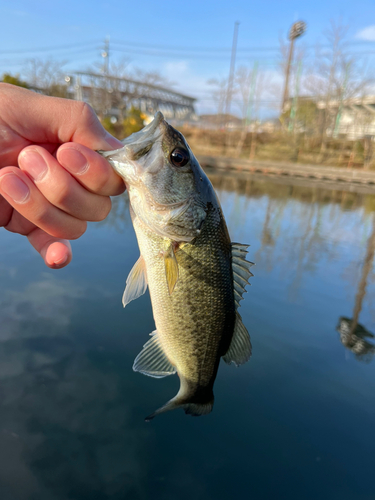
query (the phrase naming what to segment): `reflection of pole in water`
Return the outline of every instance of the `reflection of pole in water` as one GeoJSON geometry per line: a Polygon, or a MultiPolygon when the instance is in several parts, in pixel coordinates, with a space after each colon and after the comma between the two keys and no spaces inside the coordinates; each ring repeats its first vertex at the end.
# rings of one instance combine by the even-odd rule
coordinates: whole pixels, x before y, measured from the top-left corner
{"type": "Polygon", "coordinates": [[[268,200],[265,219],[263,227],[261,243],[262,243],[262,247],[265,245],[272,245],[275,243],[274,242],[271,231],[269,227],[271,215],[271,207],[273,207],[273,205],[272,201],[269,197],[268,200]]]}
{"type": "Polygon", "coordinates": [[[356,296],[352,319],[343,317],[339,318],[339,323],[337,327],[342,344],[356,354],[357,359],[370,360],[375,353],[375,346],[365,338],[374,338],[373,334],[369,332],[358,322],[360,313],[362,309],[362,305],[366,292],[367,282],[369,274],[372,268],[375,251],[375,215],[373,215],[372,224],[372,231],[367,243],[367,247],[361,275],[356,296]]]}
{"type": "Polygon", "coordinates": [[[372,226],[372,232],[369,238],[367,245],[367,249],[362,271],[361,277],[360,281],[358,285],[358,289],[355,301],[355,305],[353,313],[353,323],[351,329],[352,334],[355,330],[357,325],[360,312],[362,308],[362,304],[366,291],[368,276],[372,268],[375,249],[375,215],[373,215],[372,226]]]}

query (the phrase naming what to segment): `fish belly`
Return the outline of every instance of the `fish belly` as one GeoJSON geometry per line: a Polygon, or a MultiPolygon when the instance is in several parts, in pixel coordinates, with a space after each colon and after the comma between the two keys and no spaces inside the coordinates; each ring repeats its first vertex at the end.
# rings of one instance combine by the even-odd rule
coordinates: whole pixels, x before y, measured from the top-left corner
{"type": "Polygon", "coordinates": [[[209,218],[205,222],[201,233],[193,242],[182,245],[175,252],[178,265],[178,280],[172,293],[169,293],[162,251],[170,245],[170,240],[164,239],[152,232],[138,219],[133,220],[141,253],[146,263],[147,277],[155,322],[161,344],[166,355],[181,377],[189,381],[189,386],[208,386],[213,384],[220,358],[228,349],[233,333],[235,314],[230,253],[231,249],[229,237],[223,220],[224,226],[210,224],[209,218]]]}

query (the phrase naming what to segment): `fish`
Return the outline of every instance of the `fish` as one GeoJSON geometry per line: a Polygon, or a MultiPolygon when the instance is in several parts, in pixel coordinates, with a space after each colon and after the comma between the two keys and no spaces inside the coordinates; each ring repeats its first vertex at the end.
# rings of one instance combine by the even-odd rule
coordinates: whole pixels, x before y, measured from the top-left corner
{"type": "Polygon", "coordinates": [[[178,374],[181,383],[177,395],[147,417],[146,422],[164,412],[180,408],[192,416],[206,415],[212,411],[214,400],[213,387],[221,358],[228,364],[241,365],[249,360],[252,350],[249,334],[238,311],[249,277],[253,276],[249,268],[254,264],[246,260],[248,245],[231,242],[221,206],[211,183],[195,157],[184,136],[167,122],[161,112],[157,112],[152,122],[123,141],[123,147],[112,151],[99,151],[123,179],[128,191],[130,212],[140,251],[140,256],[128,275],[122,301],[125,306],[149,290],[156,328],[134,361],[133,370],[155,378],[178,374]]]}

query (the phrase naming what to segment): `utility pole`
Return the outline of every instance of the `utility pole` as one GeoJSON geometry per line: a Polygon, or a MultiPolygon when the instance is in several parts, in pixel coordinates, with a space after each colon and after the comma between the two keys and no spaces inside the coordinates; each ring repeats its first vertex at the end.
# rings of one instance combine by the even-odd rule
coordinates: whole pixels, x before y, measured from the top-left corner
{"type": "Polygon", "coordinates": [[[225,115],[229,116],[230,112],[232,95],[234,75],[237,45],[238,31],[239,22],[235,22],[233,38],[232,47],[231,59],[230,64],[230,70],[228,80],[227,91],[226,96],[225,115]]]}
{"type": "Polygon", "coordinates": [[[292,64],[295,39],[303,35],[306,29],[306,23],[302,21],[297,21],[299,22],[294,23],[291,28],[288,37],[290,41],[288,60],[286,68],[285,79],[285,83],[283,97],[281,112],[282,114],[284,111],[284,109],[289,96],[289,85],[290,69],[292,64]]]}
{"type": "Polygon", "coordinates": [[[111,107],[111,97],[109,81],[109,35],[105,40],[104,48],[101,54],[104,60],[103,62],[102,73],[104,77],[104,97],[103,101],[104,107],[104,116],[111,107]]]}

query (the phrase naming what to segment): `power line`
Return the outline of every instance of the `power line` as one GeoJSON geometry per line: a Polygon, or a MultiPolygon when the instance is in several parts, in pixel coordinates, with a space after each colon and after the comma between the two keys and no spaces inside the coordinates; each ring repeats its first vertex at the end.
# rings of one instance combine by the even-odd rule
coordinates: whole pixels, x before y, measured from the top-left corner
{"type": "MultiPolygon", "coordinates": [[[[189,47],[183,46],[151,44],[125,41],[115,40],[111,42],[111,48],[114,45],[125,46],[129,48],[123,50],[127,52],[131,52],[148,55],[162,55],[169,56],[175,54],[188,53],[184,56],[191,55],[201,58],[202,52],[213,53],[223,53],[223,59],[232,51],[231,47],[206,47],[202,46],[196,47],[191,46],[189,47]]],[[[56,46],[27,48],[7,51],[1,50],[0,54],[7,54],[11,55],[16,54],[41,53],[71,49],[80,49],[89,45],[95,45],[95,47],[102,43],[100,40],[91,40],[93,41],[79,42],[56,46]]],[[[280,52],[280,46],[263,46],[259,47],[241,47],[237,48],[237,52],[242,54],[264,52],[280,52]]],[[[353,41],[345,43],[345,46],[350,46],[357,47],[361,45],[365,45],[369,46],[374,45],[374,42],[368,41],[353,41]]],[[[331,46],[327,44],[318,44],[314,45],[304,45],[305,49],[328,48],[331,46]]],[[[353,55],[370,54],[375,53],[374,51],[358,52],[353,55]]],[[[118,47],[116,50],[121,51],[118,47]]]]}
{"type": "MultiPolygon", "coordinates": [[[[228,61],[228,56],[224,55],[196,54],[165,52],[160,52],[151,50],[125,49],[121,49],[114,47],[111,43],[111,50],[115,52],[124,52],[128,54],[141,55],[145,55],[155,57],[162,57],[192,59],[221,61],[228,61]]],[[[255,56],[250,57],[242,55],[237,57],[237,59],[244,60],[251,60],[255,58],[258,60],[259,58],[255,56]]],[[[271,63],[273,61],[267,60],[271,63]]]]}
{"type": "Polygon", "coordinates": [[[43,47],[27,49],[23,49],[10,51],[0,51],[0,54],[20,54],[34,52],[49,52],[57,50],[61,50],[65,49],[81,47],[83,46],[97,44],[101,42],[99,41],[89,41],[91,42],[77,43],[66,45],[55,46],[47,47],[43,47]]]}
{"type": "MultiPolygon", "coordinates": [[[[230,53],[232,49],[229,47],[189,47],[170,45],[164,45],[141,43],[125,41],[120,41],[115,39],[111,42],[119,45],[123,45],[131,47],[151,49],[155,49],[182,52],[186,51],[189,52],[197,52],[201,53],[202,51],[213,52],[226,52],[230,53]]],[[[241,47],[237,48],[237,52],[252,52],[275,51],[280,52],[280,46],[260,46],[258,47],[241,47]]],[[[375,44],[375,42],[369,41],[352,41],[350,42],[345,42],[345,45],[364,45],[375,44]]],[[[317,44],[313,45],[304,45],[305,48],[316,48],[317,46],[326,48],[331,46],[328,44],[317,44]]]]}
{"type": "MultiPolygon", "coordinates": [[[[0,64],[6,65],[10,65],[14,66],[21,65],[19,66],[25,65],[29,62],[34,59],[33,57],[29,57],[29,58],[22,57],[21,59],[0,59],[0,64]]],[[[67,53],[59,54],[59,57],[64,58],[64,57],[68,58],[73,55],[74,56],[82,54],[86,54],[91,53],[93,49],[89,48],[91,49],[82,49],[75,51],[67,53]]],[[[80,58],[74,57],[73,61],[80,60],[80,58]]]]}

